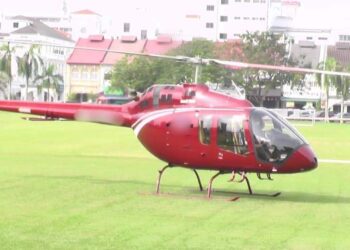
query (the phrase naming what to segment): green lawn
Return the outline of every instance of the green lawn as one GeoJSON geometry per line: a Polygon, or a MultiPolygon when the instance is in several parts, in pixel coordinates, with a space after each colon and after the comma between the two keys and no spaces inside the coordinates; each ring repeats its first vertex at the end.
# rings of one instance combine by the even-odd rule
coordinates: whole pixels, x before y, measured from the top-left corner
{"type": "MultiPolygon", "coordinates": [[[[276,198],[243,196],[236,202],[226,201],[234,195],[228,191],[245,191],[245,186],[226,182],[229,176],[219,177],[214,184],[214,199],[209,201],[197,191],[197,185],[194,174],[185,169],[171,169],[166,172],[163,179],[162,191],[171,195],[153,196],[158,171],[164,164],[145,151],[130,129],[67,121],[45,122],[31,122],[20,119],[23,115],[0,112],[0,249],[7,249],[285,249],[350,249],[350,165],[322,164],[314,171],[302,174],[275,176],[273,182],[258,181],[256,177],[251,175],[252,188],[258,192],[271,193],[282,190],[282,195],[276,198]]],[[[328,124],[317,124],[312,127],[298,127],[313,147],[320,159],[337,159],[350,160],[350,125],[328,124]]],[[[205,186],[213,173],[200,171],[205,186]]]]}

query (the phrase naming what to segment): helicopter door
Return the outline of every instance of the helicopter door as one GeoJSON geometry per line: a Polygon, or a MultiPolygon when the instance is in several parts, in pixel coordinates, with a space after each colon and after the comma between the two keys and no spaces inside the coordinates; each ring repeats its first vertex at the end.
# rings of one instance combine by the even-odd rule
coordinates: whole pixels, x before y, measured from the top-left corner
{"type": "MultiPolygon", "coordinates": [[[[244,118],[239,115],[234,116],[227,116],[219,117],[217,123],[217,143],[218,147],[226,151],[233,153],[237,155],[246,155],[248,152],[248,145],[246,137],[244,125],[245,125],[244,118]]],[[[223,156],[223,152],[220,152],[218,156],[219,160],[223,156]]]]}

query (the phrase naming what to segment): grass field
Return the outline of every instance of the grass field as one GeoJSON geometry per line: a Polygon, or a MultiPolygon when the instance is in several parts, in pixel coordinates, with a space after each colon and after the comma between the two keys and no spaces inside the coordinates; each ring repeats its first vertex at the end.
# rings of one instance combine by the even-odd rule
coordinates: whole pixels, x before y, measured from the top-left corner
{"type": "MultiPolygon", "coordinates": [[[[314,171],[302,174],[275,176],[273,182],[258,181],[254,175],[250,176],[254,191],[270,193],[282,190],[282,195],[276,198],[243,196],[236,202],[226,201],[233,196],[229,191],[245,191],[245,185],[227,183],[228,176],[219,177],[214,185],[214,200],[203,199],[204,195],[199,193],[194,175],[186,169],[172,169],[165,172],[161,191],[177,195],[154,195],[157,172],[164,164],[145,151],[130,129],[68,121],[46,122],[31,122],[20,119],[23,115],[0,112],[0,249],[350,249],[350,164],[322,164],[314,171]]],[[[350,125],[328,124],[316,124],[315,126],[298,128],[312,145],[320,159],[335,159],[350,160],[350,125]]],[[[205,186],[213,172],[200,171],[205,186]]]]}

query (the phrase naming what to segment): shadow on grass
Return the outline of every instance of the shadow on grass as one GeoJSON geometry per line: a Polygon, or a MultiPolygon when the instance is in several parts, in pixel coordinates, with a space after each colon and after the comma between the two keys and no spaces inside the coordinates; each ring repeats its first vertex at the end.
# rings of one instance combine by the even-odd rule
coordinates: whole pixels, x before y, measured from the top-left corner
{"type": "Polygon", "coordinates": [[[212,194],[214,197],[215,195],[228,197],[234,196],[238,196],[243,199],[258,200],[267,200],[277,202],[286,202],[307,203],[330,204],[350,204],[350,197],[348,197],[326,194],[322,194],[302,192],[292,192],[294,191],[281,192],[281,194],[276,197],[275,196],[276,193],[274,193],[270,190],[257,190],[251,195],[247,192],[240,192],[219,190],[215,190],[212,194]]]}
{"type": "MultiPolygon", "coordinates": [[[[239,192],[224,190],[215,190],[214,188],[212,195],[213,199],[225,199],[229,200],[233,197],[240,197],[241,199],[258,200],[266,200],[276,202],[285,202],[308,203],[331,204],[350,204],[350,197],[339,196],[328,194],[321,194],[309,192],[305,192],[289,191],[283,192],[278,196],[274,198],[275,193],[270,190],[253,190],[254,194],[252,196],[247,192],[239,192]]],[[[28,178],[52,179],[57,180],[73,180],[89,182],[93,184],[124,185],[131,185],[142,186],[146,192],[140,194],[155,195],[154,191],[156,182],[152,183],[148,182],[133,180],[117,180],[99,179],[88,176],[52,176],[32,175],[23,177],[28,178]]],[[[193,198],[205,199],[207,194],[206,190],[201,192],[195,187],[184,187],[177,185],[162,184],[160,197],[182,197],[186,199],[193,198]],[[174,193],[169,193],[170,191],[174,193]]]]}

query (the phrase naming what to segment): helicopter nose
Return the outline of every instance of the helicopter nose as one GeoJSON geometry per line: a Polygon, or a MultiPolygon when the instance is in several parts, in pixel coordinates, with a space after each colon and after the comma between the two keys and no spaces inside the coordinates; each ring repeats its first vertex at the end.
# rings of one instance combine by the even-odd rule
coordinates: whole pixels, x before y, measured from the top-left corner
{"type": "Polygon", "coordinates": [[[284,166],[286,171],[289,172],[302,172],[309,171],[314,169],[318,166],[318,162],[317,158],[315,154],[309,145],[304,145],[295,151],[287,161],[285,166],[284,166]]]}

